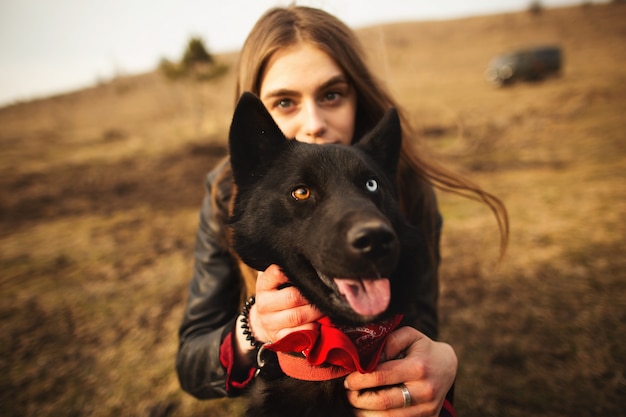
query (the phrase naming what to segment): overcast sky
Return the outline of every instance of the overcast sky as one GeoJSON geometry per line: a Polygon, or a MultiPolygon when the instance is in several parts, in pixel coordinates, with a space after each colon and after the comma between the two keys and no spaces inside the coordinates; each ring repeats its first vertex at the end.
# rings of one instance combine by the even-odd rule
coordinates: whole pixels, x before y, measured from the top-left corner
{"type": "MultiPolygon", "coordinates": [[[[35,98],[93,85],[97,80],[105,80],[117,75],[138,73],[154,69],[161,58],[178,59],[191,36],[200,36],[212,53],[238,50],[255,21],[264,11],[273,6],[289,4],[292,0],[0,0],[0,106],[21,99],[35,98]]],[[[301,0],[296,3],[322,8],[336,15],[353,28],[379,23],[409,20],[445,19],[526,9],[532,0],[386,0],[301,0]]],[[[542,0],[541,4],[548,7],[582,3],[582,0],[542,0]]]]}

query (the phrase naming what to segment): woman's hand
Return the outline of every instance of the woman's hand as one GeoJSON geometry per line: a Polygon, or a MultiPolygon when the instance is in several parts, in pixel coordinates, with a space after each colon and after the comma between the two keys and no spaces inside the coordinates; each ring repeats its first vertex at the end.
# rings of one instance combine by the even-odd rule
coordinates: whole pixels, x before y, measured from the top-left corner
{"type": "Polygon", "coordinates": [[[249,320],[251,329],[255,338],[262,342],[275,342],[292,332],[302,330],[314,329],[320,325],[313,323],[324,315],[311,305],[294,286],[289,285],[289,281],[277,265],[271,265],[263,272],[259,273],[256,284],[256,301],[251,310],[249,320]]]}
{"type": "MultiPolygon", "coordinates": [[[[248,322],[253,336],[259,342],[275,342],[294,331],[317,328],[318,324],[314,322],[324,315],[312,306],[300,293],[295,287],[291,286],[287,278],[282,272],[277,265],[271,265],[263,272],[259,272],[256,283],[256,289],[255,304],[251,306],[248,318],[248,322]]],[[[236,326],[235,336],[236,342],[235,358],[236,366],[236,371],[247,371],[248,367],[252,365],[251,360],[248,354],[253,348],[240,326],[236,326]]]]}
{"type": "Polygon", "coordinates": [[[348,400],[356,409],[356,415],[360,417],[391,417],[438,416],[444,402],[446,394],[454,382],[457,369],[457,357],[452,347],[447,344],[433,341],[412,327],[403,327],[390,334],[383,352],[383,358],[391,359],[380,363],[372,373],[364,374],[354,372],[346,377],[345,385],[348,390],[348,400]],[[404,409],[404,399],[400,384],[404,384],[409,391],[412,404],[404,409]]]}

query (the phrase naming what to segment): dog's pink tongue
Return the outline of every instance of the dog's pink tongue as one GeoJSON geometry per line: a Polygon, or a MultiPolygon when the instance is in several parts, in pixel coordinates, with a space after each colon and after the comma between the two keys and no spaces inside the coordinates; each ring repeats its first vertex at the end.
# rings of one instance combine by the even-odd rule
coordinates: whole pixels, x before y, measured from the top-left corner
{"type": "Polygon", "coordinates": [[[341,294],[343,294],[354,311],[361,315],[376,315],[385,311],[389,304],[390,298],[390,284],[387,278],[371,279],[335,278],[334,280],[341,294]]]}

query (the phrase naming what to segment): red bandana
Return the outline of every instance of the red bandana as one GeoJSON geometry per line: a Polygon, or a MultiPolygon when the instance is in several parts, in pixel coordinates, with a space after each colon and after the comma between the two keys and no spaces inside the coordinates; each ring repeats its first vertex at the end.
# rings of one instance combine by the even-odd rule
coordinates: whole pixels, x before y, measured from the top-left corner
{"type": "Polygon", "coordinates": [[[328,380],[344,376],[354,371],[365,373],[373,371],[378,364],[387,336],[399,325],[403,315],[396,315],[390,319],[357,327],[337,326],[332,323],[328,317],[321,318],[318,322],[320,326],[318,330],[306,330],[292,333],[265,348],[278,353],[279,364],[284,373],[293,378],[302,380],[315,381],[328,380]]]}

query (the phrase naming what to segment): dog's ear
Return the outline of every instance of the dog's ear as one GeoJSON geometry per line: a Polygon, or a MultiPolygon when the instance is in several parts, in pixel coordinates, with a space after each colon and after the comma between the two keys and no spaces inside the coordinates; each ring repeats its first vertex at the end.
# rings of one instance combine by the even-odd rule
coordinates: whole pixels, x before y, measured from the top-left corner
{"type": "Polygon", "coordinates": [[[229,139],[229,146],[230,160],[235,181],[240,186],[252,182],[264,173],[273,160],[277,157],[289,142],[285,137],[259,98],[251,93],[245,92],[240,98],[236,107],[230,128],[229,139]]]}
{"type": "Polygon", "coordinates": [[[391,108],[386,111],[383,117],[374,129],[357,142],[357,146],[364,150],[379,163],[384,170],[393,178],[396,172],[400,154],[402,138],[402,132],[400,120],[397,110],[395,108],[391,108]]]}

